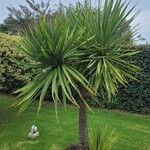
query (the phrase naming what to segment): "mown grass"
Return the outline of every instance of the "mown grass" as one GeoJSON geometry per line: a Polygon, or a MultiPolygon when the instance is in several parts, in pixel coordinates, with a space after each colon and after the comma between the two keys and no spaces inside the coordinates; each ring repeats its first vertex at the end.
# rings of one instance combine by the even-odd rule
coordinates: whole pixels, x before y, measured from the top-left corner
{"type": "MultiPolygon", "coordinates": [[[[2,96],[1,94],[0,99],[0,149],[3,150],[50,150],[53,145],[57,145],[62,149],[68,145],[72,143],[78,143],[78,109],[69,105],[66,113],[64,109],[61,105],[58,110],[59,118],[59,122],[56,121],[54,108],[53,104],[44,104],[41,111],[37,117],[37,103],[33,103],[31,107],[26,110],[25,112],[18,116],[16,114],[17,110],[9,107],[11,102],[11,96],[2,96]],[[35,141],[30,141],[27,139],[27,135],[30,130],[31,124],[35,124],[38,128],[40,133],[40,137],[35,141]]],[[[114,145],[113,150],[150,150],[150,116],[135,115],[131,114],[114,111],[101,110],[97,109],[93,109],[94,113],[89,112],[88,115],[89,120],[89,124],[95,127],[99,126],[103,129],[107,125],[109,130],[115,130],[119,137],[118,142],[114,145]]]]}

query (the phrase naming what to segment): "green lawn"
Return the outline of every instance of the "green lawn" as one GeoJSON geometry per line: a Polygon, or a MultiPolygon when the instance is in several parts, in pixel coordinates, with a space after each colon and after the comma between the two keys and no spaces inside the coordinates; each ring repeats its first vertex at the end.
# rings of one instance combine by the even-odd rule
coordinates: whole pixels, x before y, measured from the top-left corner
{"type": "MultiPolygon", "coordinates": [[[[53,144],[57,145],[63,149],[63,148],[71,143],[77,143],[78,139],[78,110],[70,105],[66,113],[63,107],[60,106],[58,111],[59,115],[59,123],[56,121],[54,107],[52,104],[44,104],[39,116],[36,115],[37,109],[37,104],[35,103],[28,109],[24,113],[17,117],[16,114],[17,110],[9,107],[10,103],[10,97],[1,95],[0,98],[0,149],[3,150],[50,150],[53,144]],[[27,138],[27,134],[29,131],[32,124],[37,125],[40,132],[40,137],[35,141],[29,141],[27,138]]],[[[117,134],[119,135],[119,140],[114,146],[113,150],[150,150],[150,116],[146,116],[134,115],[126,113],[105,110],[93,109],[94,113],[89,112],[89,124],[96,127],[100,125],[103,129],[107,124],[110,130],[115,129],[117,134]]]]}

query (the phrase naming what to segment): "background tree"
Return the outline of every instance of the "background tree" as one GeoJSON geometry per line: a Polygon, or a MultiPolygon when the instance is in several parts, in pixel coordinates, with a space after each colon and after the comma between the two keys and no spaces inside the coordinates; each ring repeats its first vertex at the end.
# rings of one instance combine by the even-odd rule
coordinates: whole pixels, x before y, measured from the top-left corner
{"type": "Polygon", "coordinates": [[[8,30],[8,26],[4,24],[0,24],[0,32],[3,33],[7,33],[8,30]]]}
{"type": "Polygon", "coordinates": [[[114,1],[110,0],[105,0],[103,8],[99,3],[97,8],[92,8],[91,1],[87,1],[83,6],[80,2],[75,6],[71,6],[67,8],[65,16],[57,16],[55,20],[49,24],[47,21],[43,20],[41,22],[36,28],[23,34],[22,45],[20,49],[35,63],[31,64],[25,64],[35,67],[41,68],[41,70],[33,82],[18,90],[16,93],[20,93],[17,98],[19,100],[13,105],[20,106],[20,113],[34,100],[40,95],[39,105],[39,109],[49,87],[51,87],[51,92],[56,108],[56,115],[58,102],[63,101],[66,106],[66,99],[70,100],[75,105],[79,108],[79,134],[81,149],[83,150],[87,150],[88,145],[87,140],[87,108],[90,109],[87,103],[87,99],[96,94],[106,92],[109,100],[113,94],[114,96],[117,91],[118,84],[124,85],[128,83],[128,79],[135,79],[134,76],[140,69],[133,64],[125,59],[137,53],[137,51],[122,49],[121,44],[125,38],[128,28],[138,13],[129,18],[129,16],[134,8],[128,9],[128,3],[118,0],[114,1]]]}
{"type": "Polygon", "coordinates": [[[15,34],[19,32],[24,29],[33,28],[37,23],[41,17],[41,16],[45,16],[48,20],[55,18],[56,15],[60,15],[63,11],[63,5],[60,1],[56,8],[52,10],[52,6],[51,5],[50,0],[49,0],[46,2],[45,2],[42,0],[41,2],[37,2],[33,0],[25,0],[27,4],[28,5],[20,5],[20,9],[18,9],[12,6],[7,7],[7,8],[9,12],[9,16],[5,19],[3,24],[1,24],[1,30],[3,30],[5,26],[5,32],[10,33],[15,34]]]}

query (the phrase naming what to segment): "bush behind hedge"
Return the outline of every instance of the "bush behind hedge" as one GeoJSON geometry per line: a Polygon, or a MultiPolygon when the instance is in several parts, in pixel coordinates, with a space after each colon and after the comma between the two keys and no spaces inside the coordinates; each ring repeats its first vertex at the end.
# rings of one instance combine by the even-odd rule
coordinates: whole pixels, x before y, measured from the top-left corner
{"type": "Polygon", "coordinates": [[[20,50],[15,47],[20,43],[21,38],[18,36],[10,35],[2,33],[0,33],[0,92],[9,93],[11,93],[31,80],[32,77],[31,68],[20,66],[17,64],[12,62],[10,59],[19,59],[23,61],[27,61],[27,59],[18,51],[20,50]]]}

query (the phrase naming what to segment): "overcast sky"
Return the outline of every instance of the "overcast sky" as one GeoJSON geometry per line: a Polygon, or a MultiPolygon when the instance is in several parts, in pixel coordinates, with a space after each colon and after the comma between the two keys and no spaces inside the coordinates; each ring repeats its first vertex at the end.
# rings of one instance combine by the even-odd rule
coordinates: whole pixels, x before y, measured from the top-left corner
{"type": "MultiPolygon", "coordinates": [[[[150,0],[131,0],[131,6],[135,5],[137,2],[138,4],[135,11],[139,9],[141,10],[141,12],[134,22],[134,24],[139,24],[140,22],[139,28],[139,32],[146,40],[146,41],[150,43],[150,0]]],[[[6,7],[10,5],[14,6],[18,8],[19,8],[19,4],[23,5],[27,5],[26,4],[25,0],[0,0],[0,22],[1,22],[8,16],[8,12],[6,7]]],[[[61,0],[64,4],[73,3],[73,4],[79,0],[61,0]]],[[[52,4],[52,5],[60,0],[51,0],[52,4]]],[[[93,2],[95,2],[98,0],[93,0],[93,2]]],[[[41,1],[39,0],[34,0],[37,1],[41,1]]],[[[48,0],[44,0],[42,1],[46,1],[48,0]]],[[[82,1],[84,0],[80,0],[82,1]]]]}

